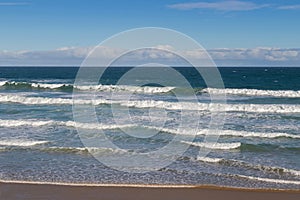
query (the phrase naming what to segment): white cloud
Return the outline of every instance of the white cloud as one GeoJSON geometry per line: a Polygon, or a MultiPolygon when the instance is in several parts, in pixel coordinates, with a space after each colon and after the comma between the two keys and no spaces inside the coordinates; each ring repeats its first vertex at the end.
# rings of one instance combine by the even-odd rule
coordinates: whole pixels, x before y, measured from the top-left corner
{"type": "Polygon", "coordinates": [[[298,5],[293,5],[279,6],[278,9],[285,10],[300,10],[300,4],[296,4],[298,5]]]}
{"type": "Polygon", "coordinates": [[[243,11],[259,9],[265,7],[270,6],[266,4],[258,4],[251,2],[234,0],[232,1],[210,2],[199,2],[187,3],[183,3],[168,5],[169,8],[177,9],[182,10],[201,9],[210,9],[222,11],[243,11]]]}
{"type": "MultiPolygon", "coordinates": [[[[296,65],[300,66],[300,49],[284,49],[278,48],[260,47],[255,48],[238,48],[232,49],[226,48],[212,49],[208,50],[208,53],[217,64],[218,65],[226,66],[235,65],[233,66],[240,65],[292,65],[296,65]]],[[[191,51],[187,51],[182,53],[186,58],[193,59],[201,59],[205,58],[206,53],[202,50],[193,50],[191,51]]]]}
{"type": "Polygon", "coordinates": [[[286,49],[276,48],[260,47],[249,49],[228,49],[220,51],[216,49],[212,50],[208,50],[213,59],[224,65],[226,63],[232,64],[249,65],[300,65],[300,49],[286,49]]]}
{"type": "MultiPolygon", "coordinates": [[[[219,66],[261,65],[263,66],[267,65],[300,66],[300,48],[289,49],[262,47],[255,48],[236,48],[232,49],[226,48],[210,49],[207,51],[196,49],[181,51],[180,55],[188,59],[201,59],[205,60],[207,57],[207,52],[219,66]]],[[[47,51],[0,51],[0,65],[4,66],[17,65],[52,65],[63,66],[67,65],[74,66],[79,66],[94,47],[64,47],[55,50],[47,51]]],[[[144,62],[167,64],[181,65],[184,61],[171,52],[175,51],[174,47],[167,45],[160,45],[152,49],[142,49],[130,52],[115,62],[116,65],[121,64],[136,65],[146,63],[144,62]]],[[[122,49],[100,46],[90,57],[93,63],[106,63],[126,52],[126,49],[122,49]]]]}
{"type": "Polygon", "coordinates": [[[157,48],[159,49],[172,51],[174,50],[174,47],[170,45],[159,45],[154,48],[157,48]]]}

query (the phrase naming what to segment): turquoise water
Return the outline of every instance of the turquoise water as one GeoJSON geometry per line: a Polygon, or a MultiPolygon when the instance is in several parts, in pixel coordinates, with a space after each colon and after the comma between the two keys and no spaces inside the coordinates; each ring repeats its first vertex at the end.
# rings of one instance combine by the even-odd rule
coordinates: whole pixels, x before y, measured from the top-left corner
{"type": "Polygon", "coordinates": [[[186,95],[183,102],[177,102],[173,92],[185,93],[186,88],[161,87],[155,84],[142,87],[134,87],[127,85],[115,85],[121,76],[131,68],[110,68],[104,75],[97,86],[93,88],[73,86],[78,68],[64,67],[0,67],[0,179],[5,180],[90,183],[135,183],[158,184],[209,184],[257,188],[300,188],[300,78],[300,68],[220,68],[226,89],[207,88],[200,75],[193,68],[176,68],[190,83],[202,107],[192,104],[190,96],[186,95]],[[136,152],[146,152],[161,148],[169,143],[176,134],[182,134],[190,138],[189,130],[176,132],[181,114],[180,110],[184,108],[192,124],[198,120],[201,131],[207,129],[210,121],[209,110],[201,108],[211,103],[209,93],[227,94],[226,121],[217,145],[212,146],[203,142],[204,134],[199,133],[190,144],[190,148],[173,163],[159,170],[145,173],[131,173],[119,171],[106,166],[95,159],[83,145],[76,128],[99,130],[104,131],[107,137],[124,151],[99,147],[94,149],[100,156],[122,155],[125,151],[136,152]],[[95,105],[99,124],[75,124],[73,120],[72,105],[72,90],[80,91],[76,93],[83,104],[87,100],[84,95],[92,89],[96,91],[96,99],[105,102],[95,105]],[[151,138],[135,138],[122,132],[122,125],[143,135],[153,128],[159,133],[151,138]],[[129,108],[132,122],[124,118],[119,124],[115,123],[111,108],[116,103],[115,109],[122,111],[129,108]],[[198,157],[199,147],[209,148],[210,152],[205,158],[198,157]],[[129,93],[135,91],[129,104],[124,97],[129,93]],[[166,114],[166,123],[161,126],[163,110],[166,114]],[[119,101],[114,102],[110,97],[112,91],[119,101]],[[149,120],[149,107],[152,115],[149,120]],[[195,115],[196,111],[200,114],[200,118],[195,115]]]}

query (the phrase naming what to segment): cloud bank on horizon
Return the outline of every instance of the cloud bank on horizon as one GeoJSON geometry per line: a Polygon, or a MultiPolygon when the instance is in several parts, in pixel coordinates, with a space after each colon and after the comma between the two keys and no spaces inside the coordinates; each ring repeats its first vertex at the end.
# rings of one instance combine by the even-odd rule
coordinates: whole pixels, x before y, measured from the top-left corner
{"type": "Polygon", "coordinates": [[[270,5],[266,4],[257,4],[252,2],[238,1],[221,1],[219,2],[203,2],[181,3],[169,5],[167,6],[170,8],[182,10],[202,9],[210,9],[224,11],[242,11],[259,9],[264,7],[268,7],[270,5]]]}
{"type": "MultiPolygon", "coordinates": [[[[129,29],[143,27],[162,27],[172,29],[188,35],[208,48],[209,53],[218,66],[300,66],[300,28],[299,24],[300,12],[300,4],[299,0],[215,0],[155,0],[147,1],[138,0],[134,1],[130,0],[89,0],[89,3],[81,1],[55,0],[48,1],[32,0],[28,1],[18,0],[0,1],[0,22],[1,26],[0,49],[0,66],[69,66],[80,65],[94,45],[112,35],[129,29]],[[64,48],[57,47],[69,46],[64,48]],[[55,14],[51,11],[55,10],[55,14]]],[[[168,54],[153,52],[138,52],[130,56],[128,63],[141,59],[151,62],[154,58],[161,62],[173,60],[174,65],[182,65],[178,61],[168,54]]],[[[125,50],[107,47],[100,47],[98,54],[98,60],[107,61],[125,50]]],[[[203,59],[203,52],[199,50],[188,50],[180,54],[189,59],[203,59]]]]}
{"type": "MultiPolygon", "coordinates": [[[[212,49],[206,50],[218,66],[299,66],[300,60],[300,48],[278,48],[259,47],[255,48],[233,48],[235,49],[223,48],[212,49]]],[[[88,54],[94,47],[65,47],[49,51],[0,51],[0,66],[80,66],[88,54]]],[[[159,51],[161,52],[153,51],[145,51],[133,52],[127,59],[127,64],[130,65],[137,60],[141,60],[146,63],[154,60],[163,64],[167,63],[176,66],[181,66],[183,65],[168,52],[173,50],[171,46],[167,45],[162,45],[157,47],[166,51],[159,51]]],[[[106,62],[119,56],[119,54],[128,50],[100,46],[97,50],[97,58],[96,56],[97,63],[106,62]]],[[[197,49],[193,50],[180,51],[180,55],[189,59],[196,59],[200,60],[205,58],[206,53],[202,50],[197,49]]]]}
{"type": "Polygon", "coordinates": [[[202,9],[208,9],[222,11],[246,11],[255,10],[263,8],[270,8],[286,10],[295,10],[300,9],[300,4],[284,5],[285,6],[273,4],[267,4],[257,3],[248,1],[230,0],[226,0],[228,1],[222,0],[224,1],[206,2],[202,1],[196,2],[189,2],[173,4],[166,6],[173,9],[183,10],[202,9]]]}

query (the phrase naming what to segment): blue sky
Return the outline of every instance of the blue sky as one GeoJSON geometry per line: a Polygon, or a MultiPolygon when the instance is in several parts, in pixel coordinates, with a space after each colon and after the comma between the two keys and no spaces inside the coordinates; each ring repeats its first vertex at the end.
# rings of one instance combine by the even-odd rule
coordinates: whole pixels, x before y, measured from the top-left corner
{"type": "Polygon", "coordinates": [[[49,51],[64,47],[87,47],[96,45],[108,37],[121,31],[133,28],[151,26],[169,28],[185,33],[195,39],[207,49],[225,48],[234,49],[238,48],[253,49],[262,47],[299,50],[300,44],[300,28],[299,24],[300,14],[300,2],[296,0],[251,0],[247,1],[227,0],[114,0],[37,0],[19,1],[0,0],[0,51],[49,51]]]}

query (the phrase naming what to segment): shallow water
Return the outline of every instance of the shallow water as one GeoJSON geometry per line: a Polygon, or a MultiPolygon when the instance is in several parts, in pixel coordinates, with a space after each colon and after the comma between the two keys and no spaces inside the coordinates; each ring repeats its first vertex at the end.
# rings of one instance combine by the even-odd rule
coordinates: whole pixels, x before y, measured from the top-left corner
{"type": "MultiPolygon", "coordinates": [[[[209,184],[257,188],[300,188],[300,104],[300,68],[221,68],[220,70],[226,89],[207,88],[201,77],[192,68],[175,68],[189,80],[198,99],[196,104],[186,92],[187,88],[165,87],[150,85],[143,87],[125,85],[115,86],[116,81],[131,68],[115,68],[108,70],[97,86],[88,86],[74,87],[73,84],[78,68],[53,68],[0,67],[0,178],[6,180],[44,181],[50,182],[103,183],[187,184],[209,184]],[[130,173],[116,170],[104,165],[94,158],[91,154],[104,157],[128,155],[127,153],[145,153],[157,150],[168,144],[179,134],[181,139],[175,143],[171,150],[175,151],[184,144],[191,146],[184,154],[175,158],[173,163],[158,170],[145,173],[130,173]],[[208,132],[210,117],[210,99],[208,92],[216,95],[226,93],[228,102],[224,107],[227,113],[223,130],[215,133],[220,136],[217,144],[213,145],[204,141],[205,136],[208,132]],[[84,147],[76,129],[87,130],[96,135],[101,131],[120,149],[115,149],[104,147],[84,147]],[[72,106],[72,91],[76,91],[76,105],[94,105],[99,122],[74,123],[73,119],[72,106]],[[130,118],[121,118],[116,122],[112,108],[122,114],[129,110],[130,118]],[[206,157],[198,157],[200,148],[211,151],[206,157]],[[183,112],[187,119],[183,127],[179,128],[183,112]],[[179,102],[174,95],[177,91],[184,95],[179,102]],[[96,91],[95,100],[91,101],[89,97],[91,91],[96,91]],[[133,92],[130,101],[126,100],[127,95],[133,92]],[[195,134],[195,125],[200,126],[195,134]],[[126,134],[130,132],[139,138],[126,134]]],[[[171,155],[166,154],[156,158],[149,156],[144,159],[153,160],[153,166],[159,165],[158,160],[162,161],[171,155]]],[[[125,168],[122,163],[116,169],[125,168]]],[[[218,102],[213,103],[218,107],[218,102]]]]}

